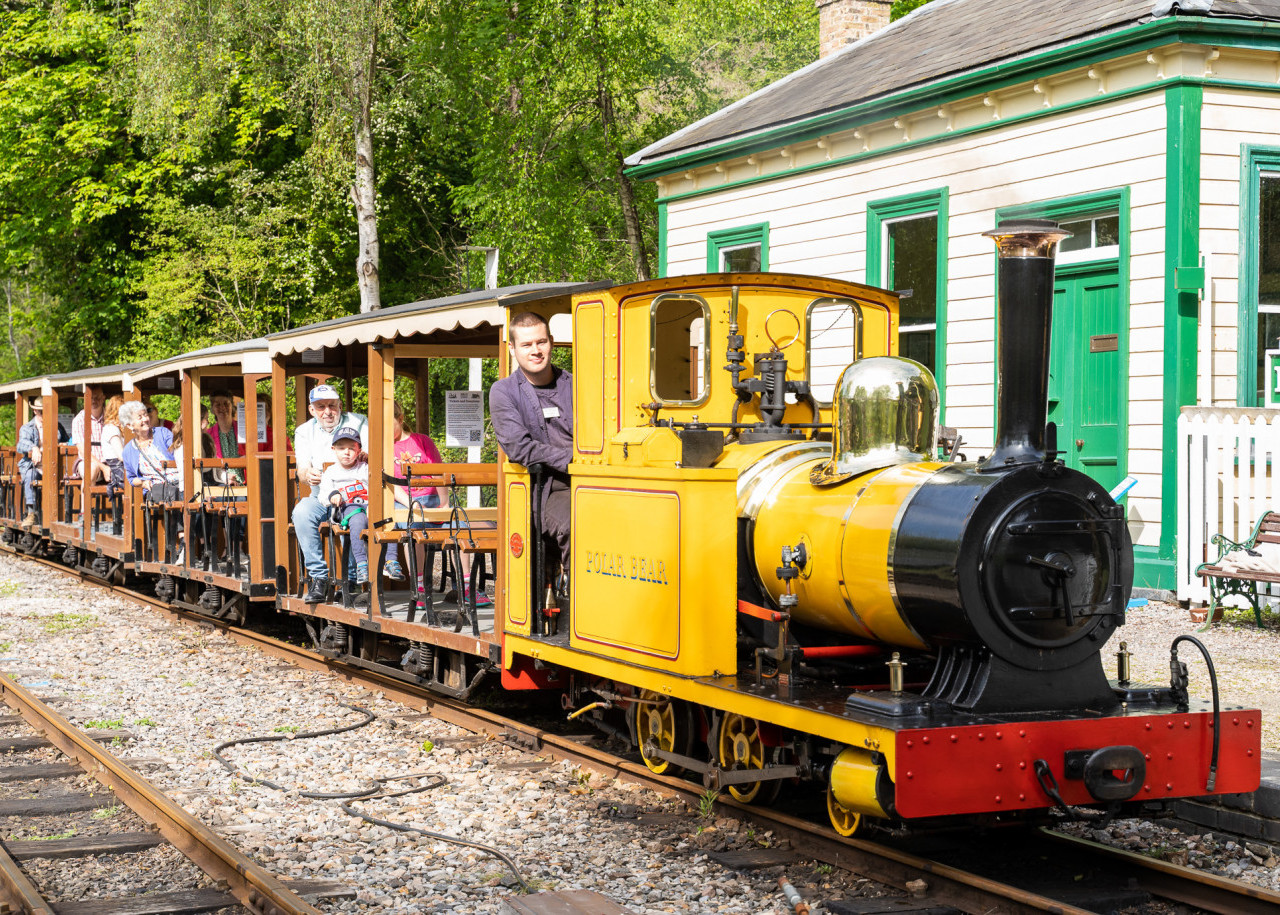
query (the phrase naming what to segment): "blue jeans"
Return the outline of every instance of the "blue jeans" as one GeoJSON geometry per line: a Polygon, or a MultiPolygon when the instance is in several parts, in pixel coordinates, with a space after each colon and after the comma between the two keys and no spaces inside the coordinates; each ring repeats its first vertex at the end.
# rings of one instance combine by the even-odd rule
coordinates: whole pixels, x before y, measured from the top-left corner
{"type": "Polygon", "coordinates": [[[323,545],[318,526],[329,517],[329,507],[311,495],[299,501],[293,510],[291,516],[298,544],[302,553],[306,572],[313,578],[328,578],[328,568],[324,561],[323,545]]]}
{"type": "Polygon", "coordinates": [[[27,464],[24,468],[20,462],[19,468],[23,489],[25,505],[27,509],[34,510],[36,503],[35,481],[41,479],[42,475],[41,469],[27,462],[21,462],[27,464]]]}

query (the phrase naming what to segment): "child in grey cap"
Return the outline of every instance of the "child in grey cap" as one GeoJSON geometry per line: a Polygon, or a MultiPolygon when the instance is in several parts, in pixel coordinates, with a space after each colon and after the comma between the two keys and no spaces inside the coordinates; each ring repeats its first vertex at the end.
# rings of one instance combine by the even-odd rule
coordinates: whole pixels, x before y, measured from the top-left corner
{"type": "Polygon", "coordinates": [[[369,468],[367,460],[363,455],[358,430],[348,426],[340,428],[334,433],[332,446],[336,461],[325,469],[317,488],[321,500],[340,508],[340,522],[350,530],[350,553],[355,563],[355,582],[360,585],[368,582],[368,547],[362,536],[369,523],[367,510],[369,499],[369,468]]]}

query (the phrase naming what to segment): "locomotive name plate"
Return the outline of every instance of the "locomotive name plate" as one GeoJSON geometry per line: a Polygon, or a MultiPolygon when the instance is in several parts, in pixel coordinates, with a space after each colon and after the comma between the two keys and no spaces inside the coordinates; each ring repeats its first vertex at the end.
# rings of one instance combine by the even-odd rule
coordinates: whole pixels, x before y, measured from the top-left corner
{"type": "Polygon", "coordinates": [[[573,584],[576,606],[593,608],[574,616],[574,635],[595,644],[673,659],[680,653],[681,607],[679,591],[681,498],[671,491],[642,491],[582,486],[576,489],[573,513],[573,584]]]}

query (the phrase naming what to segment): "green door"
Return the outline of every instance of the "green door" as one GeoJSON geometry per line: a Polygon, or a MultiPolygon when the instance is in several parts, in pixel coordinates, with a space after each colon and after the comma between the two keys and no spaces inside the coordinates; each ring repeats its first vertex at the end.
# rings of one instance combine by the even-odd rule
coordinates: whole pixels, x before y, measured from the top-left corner
{"type": "Polygon", "coordinates": [[[1056,275],[1050,361],[1048,420],[1057,424],[1058,450],[1067,465],[1088,474],[1109,490],[1117,485],[1126,472],[1121,455],[1120,417],[1123,393],[1119,275],[1115,264],[1059,268],[1056,275]]]}

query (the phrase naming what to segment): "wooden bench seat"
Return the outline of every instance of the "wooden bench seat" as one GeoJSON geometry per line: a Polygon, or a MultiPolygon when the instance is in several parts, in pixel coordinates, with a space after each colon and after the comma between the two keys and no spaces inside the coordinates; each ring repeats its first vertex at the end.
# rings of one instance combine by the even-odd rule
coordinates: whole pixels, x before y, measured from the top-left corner
{"type": "Polygon", "coordinates": [[[1257,549],[1260,544],[1275,544],[1276,565],[1280,567],[1280,512],[1267,512],[1259,520],[1249,538],[1239,544],[1219,532],[1210,541],[1219,547],[1219,555],[1215,560],[1198,566],[1194,574],[1205,579],[1209,587],[1211,598],[1206,618],[1205,628],[1211,626],[1221,602],[1229,596],[1240,596],[1248,600],[1254,612],[1257,625],[1262,625],[1260,585],[1280,584],[1280,568],[1273,568],[1264,560],[1257,549]]]}

